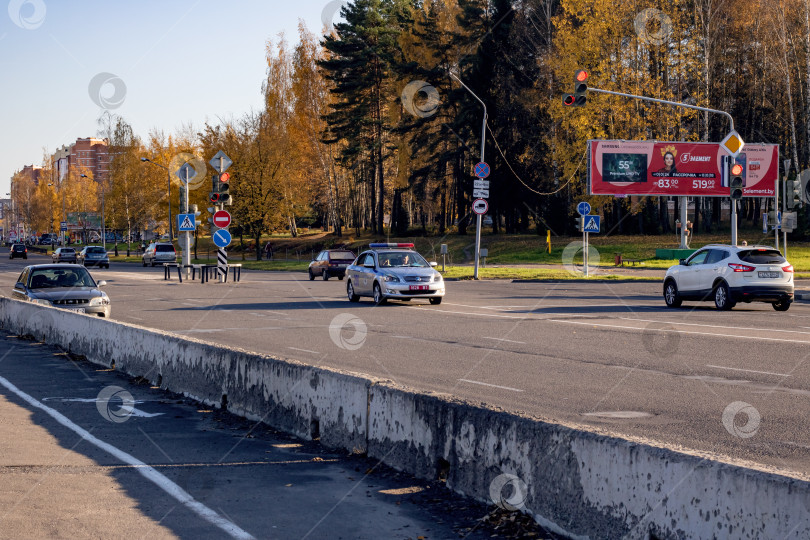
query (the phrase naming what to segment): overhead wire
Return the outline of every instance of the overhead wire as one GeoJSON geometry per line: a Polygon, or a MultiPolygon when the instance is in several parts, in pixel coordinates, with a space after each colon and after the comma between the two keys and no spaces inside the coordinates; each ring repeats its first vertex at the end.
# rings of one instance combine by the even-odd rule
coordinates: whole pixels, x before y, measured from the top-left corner
{"type": "Polygon", "coordinates": [[[493,140],[498,151],[512,173],[515,177],[525,188],[534,193],[543,196],[556,194],[565,188],[571,182],[578,172],[587,152],[583,152],[580,160],[577,165],[576,169],[566,182],[556,190],[548,193],[540,192],[530,186],[518,175],[509,162],[499,145],[496,138],[487,121],[486,126],[493,140]]]}

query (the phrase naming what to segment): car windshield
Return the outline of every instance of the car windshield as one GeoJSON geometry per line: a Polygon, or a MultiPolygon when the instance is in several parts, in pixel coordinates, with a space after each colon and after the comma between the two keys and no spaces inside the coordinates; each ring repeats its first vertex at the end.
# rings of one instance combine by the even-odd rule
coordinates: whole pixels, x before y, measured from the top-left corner
{"type": "Polygon", "coordinates": [[[106,252],[103,247],[91,247],[87,248],[87,253],[106,253],[106,252]]]}
{"type": "Polygon", "coordinates": [[[754,249],[756,250],[742,251],[737,255],[741,261],[753,264],[781,264],[786,262],[786,260],[778,250],[772,249],[754,249]]]}
{"type": "Polygon", "coordinates": [[[341,260],[352,261],[356,258],[352,252],[344,251],[340,251],[336,252],[334,251],[329,253],[329,259],[334,260],[341,260]]]}
{"type": "Polygon", "coordinates": [[[21,245],[14,245],[13,248],[16,251],[23,251],[25,250],[25,246],[21,245]]]}
{"type": "Polygon", "coordinates": [[[378,254],[381,267],[428,267],[430,266],[425,259],[415,252],[386,252],[378,254]]]}
{"type": "Polygon", "coordinates": [[[173,245],[161,244],[160,244],[156,246],[156,252],[175,252],[175,249],[173,245]]]}
{"type": "Polygon", "coordinates": [[[75,250],[72,248],[62,248],[61,253],[67,253],[65,254],[75,253],[75,250]]]}
{"type": "Polygon", "coordinates": [[[96,285],[89,273],[83,268],[46,268],[33,270],[29,284],[31,289],[57,288],[64,287],[95,287],[96,285]]]}

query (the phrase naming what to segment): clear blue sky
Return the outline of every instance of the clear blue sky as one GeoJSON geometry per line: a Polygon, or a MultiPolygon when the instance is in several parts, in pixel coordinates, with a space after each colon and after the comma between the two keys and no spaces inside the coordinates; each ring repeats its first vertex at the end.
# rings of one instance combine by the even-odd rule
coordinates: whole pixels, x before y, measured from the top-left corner
{"type": "MultiPolygon", "coordinates": [[[[123,1],[95,0],[6,0],[0,4],[0,102],[3,120],[0,132],[0,198],[9,191],[11,174],[28,164],[40,165],[44,148],[49,152],[80,137],[97,136],[96,120],[104,110],[91,99],[88,88],[95,75],[106,72],[118,76],[127,87],[122,106],[111,110],[131,123],[138,135],[145,138],[151,129],[158,128],[169,134],[189,122],[199,129],[206,120],[235,117],[262,104],[260,89],[265,75],[265,43],[283,31],[291,45],[297,41],[297,26],[300,18],[314,34],[322,30],[322,13],[330,0],[243,0],[236,2],[205,0],[136,0],[123,1]],[[11,12],[19,4],[21,18],[12,19],[11,12]]],[[[102,96],[112,98],[116,88],[109,84],[102,87],[102,96]]]]}

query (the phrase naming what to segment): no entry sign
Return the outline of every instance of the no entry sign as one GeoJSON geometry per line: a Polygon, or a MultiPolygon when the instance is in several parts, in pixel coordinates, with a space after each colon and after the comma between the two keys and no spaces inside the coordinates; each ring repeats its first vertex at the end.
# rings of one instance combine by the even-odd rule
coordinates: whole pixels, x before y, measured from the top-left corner
{"type": "Polygon", "coordinates": [[[226,228],[230,225],[231,221],[231,216],[228,211],[220,210],[214,213],[213,222],[217,227],[222,228],[226,228]]]}

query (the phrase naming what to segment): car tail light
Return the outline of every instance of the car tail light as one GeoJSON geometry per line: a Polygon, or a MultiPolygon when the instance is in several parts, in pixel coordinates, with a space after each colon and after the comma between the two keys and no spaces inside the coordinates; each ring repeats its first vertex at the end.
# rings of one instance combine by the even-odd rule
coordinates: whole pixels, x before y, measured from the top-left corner
{"type": "Polygon", "coordinates": [[[793,273],[794,271],[794,269],[792,265],[786,265],[788,266],[782,267],[782,271],[786,273],[793,273]]]}
{"type": "Polygon", "coordinates": [[[755,267],[747,265],[734,263],[729,263],[728,266],[735,272],[751,272],[755,270],[755,267]]]}

